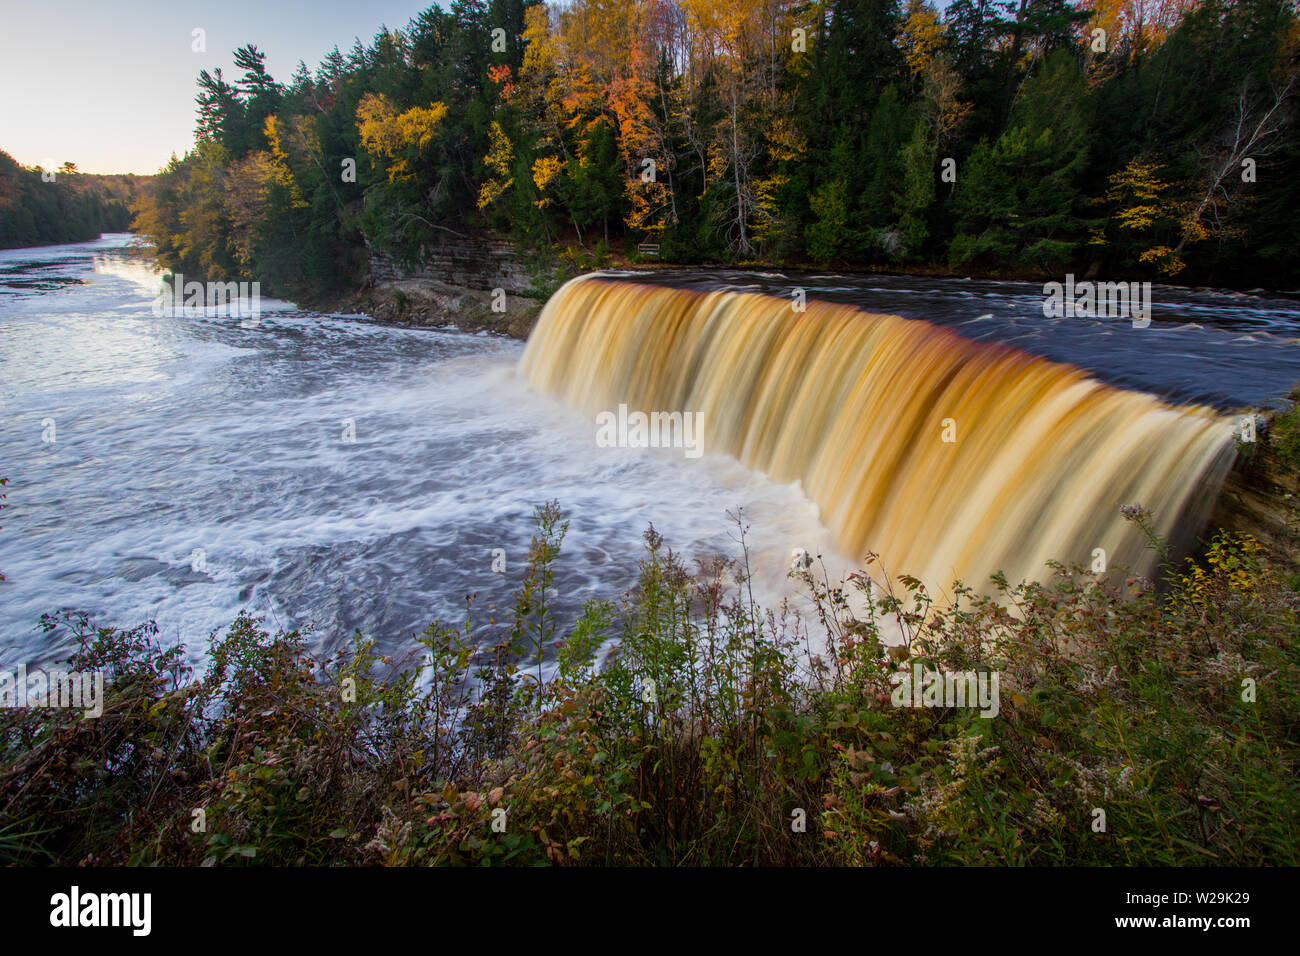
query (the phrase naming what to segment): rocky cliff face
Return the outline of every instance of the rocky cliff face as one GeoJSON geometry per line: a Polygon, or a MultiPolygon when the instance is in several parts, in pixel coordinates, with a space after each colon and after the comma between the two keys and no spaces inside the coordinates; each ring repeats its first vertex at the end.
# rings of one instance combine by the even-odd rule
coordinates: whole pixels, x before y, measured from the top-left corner
{"type": "Polygon", "coordinates": [[[1209,518],[1209,526],[1251,535],[1262,543],[1292,571],[1300,569],[1300,477],[1265,442],[1259,442],[1252,451],[1241,454],[1227,477],[1209,518]]]}
{"type": "Polygon", "coordinates": [[[369,250],[369,276],[365,288],[354,296],[330,305],[332,309],[363,313],[381,321],[434,326],[452,325],[466,331],[486,330],[526,339],[542,304],[533,294],[533,278],[509,242],[492,238],[450,238],[424,247],[418,260],[408,269],[377,250],[369,250]]]}
{"type": "Polygon", "coordinates": [[[542,304],[535,299],[454,285],[427,278],[376,280],[366,295],[367,301],[361,311],[381,321],[434,326],[451,325],[465,331],[487,330],[526,340],[542,304]]]}
{"type": "Polygon", "coordinates": [[[409,268],[403,268],[386,255],[372,249],[370,253],[370,273],[375,282],[424,280],[450,287],[489,292],[500,287],[509,294],[522,295],[532,288],[532,278],[520,260],[511,243],[495,238],[472,238],[460,239],[449,237],[440,243],[423,246],[418,261],[409,268]]]}

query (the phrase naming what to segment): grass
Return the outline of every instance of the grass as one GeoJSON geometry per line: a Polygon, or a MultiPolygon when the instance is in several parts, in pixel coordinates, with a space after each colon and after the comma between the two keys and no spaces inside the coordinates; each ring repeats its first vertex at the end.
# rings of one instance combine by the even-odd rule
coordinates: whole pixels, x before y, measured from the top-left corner
{"type": "Polygon", "coordinates": [[[212,642],[205,673],[197,675],[146,626],[122,631],[67,614],[48,625],[72,628],[80,640],[71,668],[105,670],[106,712],[96,721],[55,709],[0,711],[0,862],[13,864],[556,865],[1243,865],[1300,863],[1296,728],[1300,719],[1299,598],[1251,539],[1220,534],[1199,562],[1167,567],[1165,587],[1058,566],[1043,584],[997,582],[991,599],[957,584],[954,604],[940,606],[914,578],[897,594],[873,590],[864,574],[836,584],[815,567],[798,572],[816,608],[808,619],[756,605],[748,588],[748,552],[689,568],[650,527],[637,577],[617,601],[591,601],[575,620],[560,621],[548,597],[568,524],[554,502],[538,510],[529,566],[498,646],[476,653],[472,599],[462,622],[431,624],[402,662],[385,657],[363,638],[333,657],[314,658],[297,632],[273,632],[245,613],[212,642]],[[969,707],[894,707],[890,675],[914,666],[999,675],[1000,712],[990,719],[969,707]],[[886,618],[902,625],[902,645],[881,643],[886,618]]]}

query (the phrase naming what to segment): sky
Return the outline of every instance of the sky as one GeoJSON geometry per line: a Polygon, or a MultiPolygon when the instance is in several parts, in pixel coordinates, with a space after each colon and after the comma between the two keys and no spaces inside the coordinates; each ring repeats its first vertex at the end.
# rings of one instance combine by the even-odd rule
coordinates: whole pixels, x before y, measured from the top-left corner
{"type": "Polygon", "coordinates": [[[236,78],[232,50],[251,42],[266,54],[267,69],[275,79],[286,83],[301,59],[313,72],[336,43],[345,54],[358,36],[368,44],[383,26],[403,29],[416,13],[434,4],[434,0],[120,0],[63,0],[57,3],[4,0],[0,7],[0,147],[23,165],[58,166],[70,160],[87,173],[153,173],[192,145],[195,117],[196,78],[200,70],[221,67],[230,81],[236,78]],[[193,29],[205,30],[206,52],[194,52],[193,29]]]}

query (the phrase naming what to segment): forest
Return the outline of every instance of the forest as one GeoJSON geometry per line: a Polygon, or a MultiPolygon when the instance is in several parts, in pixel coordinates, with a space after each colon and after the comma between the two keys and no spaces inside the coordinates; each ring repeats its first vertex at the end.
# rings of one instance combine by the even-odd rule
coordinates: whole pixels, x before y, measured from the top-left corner
{"type": "Polygon", "coordinates": [[[1290,0],[955,0],[943,11],[923,0],[585,0],[456,0],[342,52],[336,47],[314,72],[301,62],[286,83],[273,79],[254,43],[235,51],[235,78],[218,69],[199,73],[195,146],[163,169],[136,205],[135,227],[155,243],[162,263],[196,276],[257,278],[272,292],[307,300],[363,280],[369,248],[412,262],[425,242],[488,232],[507,235],[534,263],[579,267],[638,256],[643,243],[656,244],[658,261],[686,264],[769,264],[1034,278],[1073,273],[1186,284],[1296,289],[1300,252],[1293,228],[1300,206],[1300,140],[1294,132],[1300,41],[1296,10],[1290,0]]]}
{"type": "Polygon", "coordinates": [[[57,169],[46,170],[39,167],[23,167],[7,153],[0,149],[0,249],[96,240],[103,232],[126,232],[131,224],[130,207],[136,200],[140,184],[148,178],[134,175],[89,175],[80,173],[74,163],[66,162],[57,169]]]}

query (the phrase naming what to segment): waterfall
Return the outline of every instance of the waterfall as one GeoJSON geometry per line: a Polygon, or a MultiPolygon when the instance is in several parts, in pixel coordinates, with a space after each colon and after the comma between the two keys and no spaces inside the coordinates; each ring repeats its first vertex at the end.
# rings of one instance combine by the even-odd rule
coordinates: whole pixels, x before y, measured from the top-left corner
{"type": "Polygon", "coordinates": [[[1006,346],[977,343],[925,322],[810,299],[799,313],[788,299],[750,293],[694,291],[584,276],[567,283],[547,302],[530,337],[519,367],[529,386],[593,415],[626,406],[647,413],[696,413],[704,453],[729,455],[781,483],[799,482],[845,556],[857,561],[873,551],[890,575],[911,574],[942,595],[956,579],[986,592],[990,575],[1002,570],[1011,581],[1045,578],[1048,560],[1094,565],[1102,548],[1107,566],[1123,565],[1150,575],[1158,560],[1119,506],[1139,502],[1153,512],[1156,531],[1177,541],[1198,525],[1234,458],[1231,420],[1205,406],[1175,406],[1149,395],[1104,384],[1080,369],[1006,346]]]}

